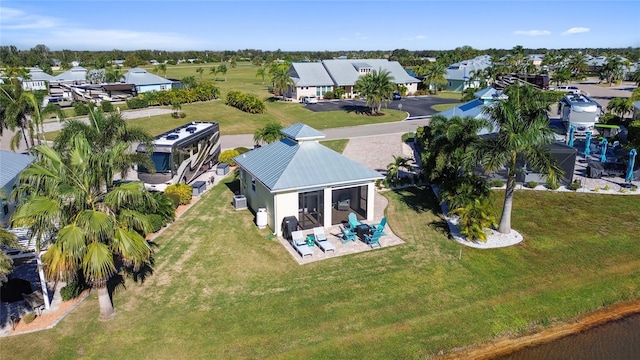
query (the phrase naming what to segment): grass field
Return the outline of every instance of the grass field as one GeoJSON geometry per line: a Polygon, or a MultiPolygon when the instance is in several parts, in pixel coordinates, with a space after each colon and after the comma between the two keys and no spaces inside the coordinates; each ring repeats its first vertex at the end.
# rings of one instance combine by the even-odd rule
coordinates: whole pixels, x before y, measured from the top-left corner
{"type": "Polygon", "coordinates": [[[503,249],[483,250],[464,247],[447,238],[437,202],[429,190],[411,189],[385,193],[390,203],[386,213],[394,233],[405,240],[405,244],[299,266],[276,240],[267,238],[268,230],[256,230],[251,212],[233,210],[231,203],[233,183],[222,184],[213,188],[158,238],[154,271],[139,283],[127,278],[126,287],[115,290],[116,317],[107,323],[98,321],[97,295],[93,294],[55,328],[42,332],[0,339],[4,359],[65,358],[101,359],[105,358],[168,359],[218,358],[333,359],[422,359],[450,349],[484,341],[499,335],[521,333],[623,300],[640,296],[640,223],[636,197],[604,195],[521,191],[515,195],[513,226],[525,236],[524,244],[503,249]]]}

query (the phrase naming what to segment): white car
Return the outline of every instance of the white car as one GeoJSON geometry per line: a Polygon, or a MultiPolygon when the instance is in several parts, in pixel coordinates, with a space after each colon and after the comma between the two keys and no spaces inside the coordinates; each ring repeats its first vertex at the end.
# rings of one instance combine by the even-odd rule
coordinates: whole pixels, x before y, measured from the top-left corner
{"type": "Polygon", "coordinates": [[[306,96],[302,98],[302,103],[307,104],[317,104],[318,102],[318,100],[316,96],[306,96]]]}

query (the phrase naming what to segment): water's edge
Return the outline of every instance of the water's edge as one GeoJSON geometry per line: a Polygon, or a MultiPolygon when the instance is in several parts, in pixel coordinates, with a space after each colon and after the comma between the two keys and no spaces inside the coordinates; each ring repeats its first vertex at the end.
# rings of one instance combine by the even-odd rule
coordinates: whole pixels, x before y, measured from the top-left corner
{"type": "Polygon", "coordinates": [[[507,355],[527,347],[538,345],[554,341],[570,335],[582,332],[598,326],[636,314],[640,314],[640,298],[634,301],[621,303],[589,313],[568,321],[536,333],[515,338],[511,337],[496,338],[486,343],[474,345],[463,349],[457,350],[445,355],[438,357],[438,359],[490,359],[507,355]]]}

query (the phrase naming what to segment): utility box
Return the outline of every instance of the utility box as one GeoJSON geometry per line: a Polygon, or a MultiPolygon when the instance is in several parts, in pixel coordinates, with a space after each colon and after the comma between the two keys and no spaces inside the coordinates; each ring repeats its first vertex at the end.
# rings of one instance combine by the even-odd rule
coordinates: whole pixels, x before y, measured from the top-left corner
{"type": "Polygon", "coordinates": [[[243,195],[234,195],[233,200],[233,205],[235,210],[242,210],[247,209],[247,200],[245,196],[243,195]]]}
{"type": "Polygon", "coordinates": [[[267,224],[267,212],[266,208],[259,208],[256,214],[256,224],[260,230],[266,228],[267,224]]]}
{"type": "Polygon", "coordinates": [[[216,175],[221,175],[223,176],[229,173],[230,168],[229,164],[225,163],[219,163],[217,166],[216,175]]]}
{"type": "Polygon", "coordinates": [[[196,181],[191,185],[193,189],[193,196],[198,196],[202,194],[206,189],[206,182],[204,181],[196,181]]]}

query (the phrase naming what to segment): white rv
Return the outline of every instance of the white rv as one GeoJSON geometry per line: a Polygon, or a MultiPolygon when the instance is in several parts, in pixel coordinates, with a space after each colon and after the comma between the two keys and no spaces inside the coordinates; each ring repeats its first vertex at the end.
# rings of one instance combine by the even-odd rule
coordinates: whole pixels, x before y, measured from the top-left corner
{"type": "Polygon", "coordinates": [[[567,94],[559,101],[559,111],[566,129],[569,129],[569,125],[573,125],[575,130],[574,135],[584,135],[588,132],[593,132],[602,110],[600,105],[586,96],[579,94],[567,94]]]}

